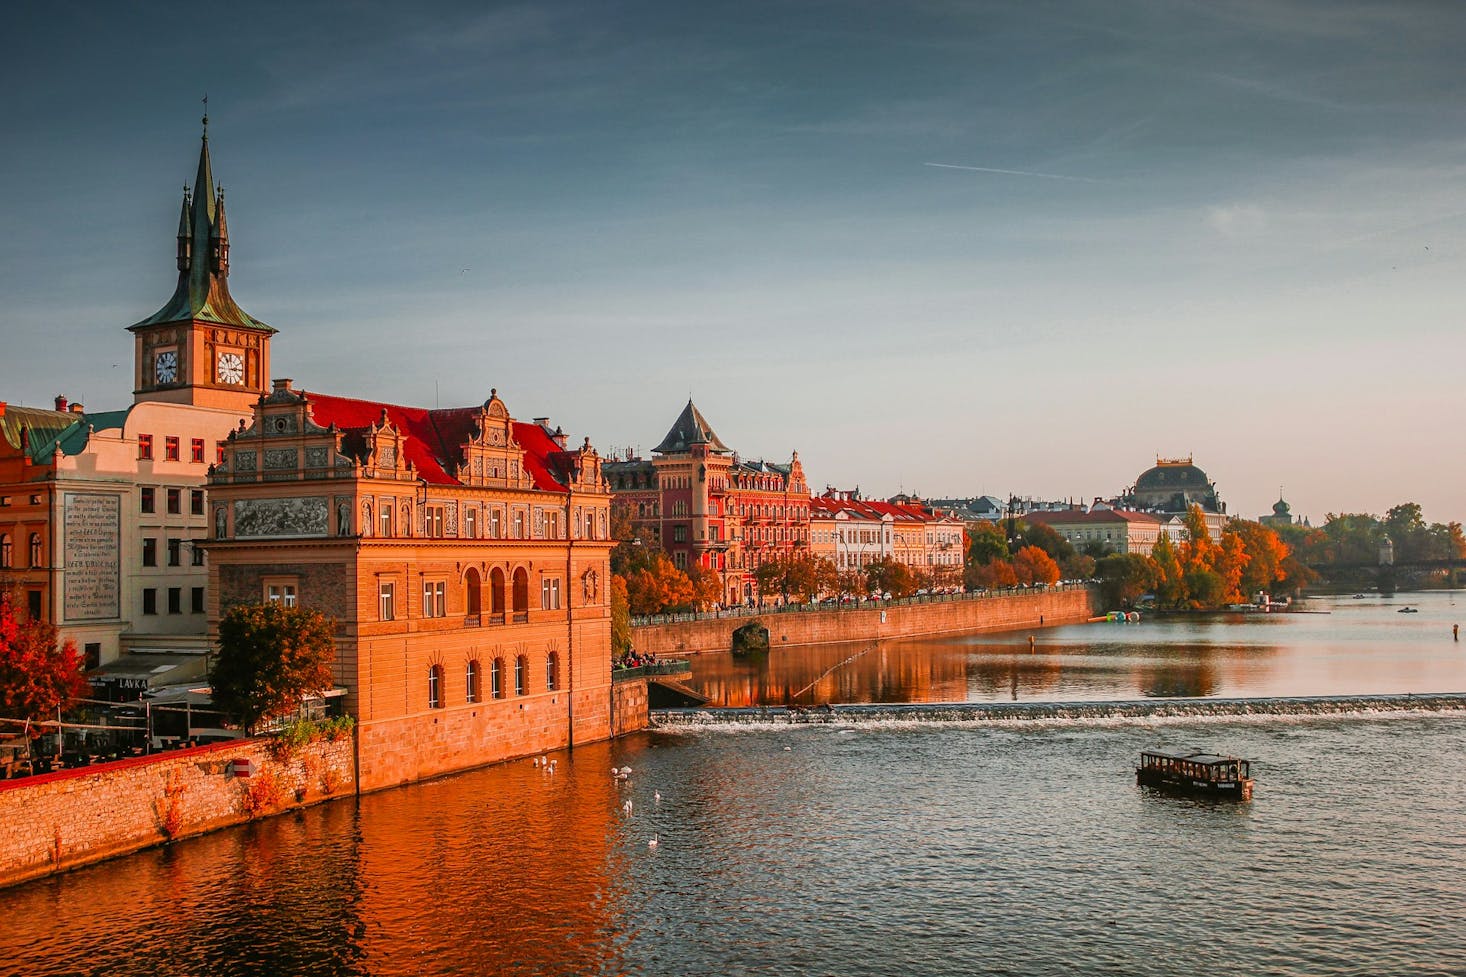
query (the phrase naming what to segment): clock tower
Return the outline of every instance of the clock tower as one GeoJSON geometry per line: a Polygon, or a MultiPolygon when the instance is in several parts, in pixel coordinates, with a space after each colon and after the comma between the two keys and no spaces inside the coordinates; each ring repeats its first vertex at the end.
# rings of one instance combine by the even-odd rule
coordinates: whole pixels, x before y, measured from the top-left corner
{"type": "Polygon", "coordinates": [[[135,335],[135,402],[166,402],[248,411],[269,388],[269,342],[276,330],[246,313],[235,302],[228,291],[229,245],[223,190],[214,188],[205,115],[198,169],[191,192],[185,187],[177,236],[178,283],[172,297],[158,312],[127,328],[135,335]]]}

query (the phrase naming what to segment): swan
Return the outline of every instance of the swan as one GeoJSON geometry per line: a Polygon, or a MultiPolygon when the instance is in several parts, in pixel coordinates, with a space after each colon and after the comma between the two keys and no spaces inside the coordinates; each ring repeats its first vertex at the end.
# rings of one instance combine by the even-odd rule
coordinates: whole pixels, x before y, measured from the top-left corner
{"type": "Polygon", "coordinates": [[[649,848],[656,849],[659,844],[659,834],[654,833],[653,837],[647,842],[649,848]]]}
{"type": "Polygon", "coordinates": [[[662,796],[659,791],[654,791],[654,800],[656,803],[660,803],[662,796]]]}

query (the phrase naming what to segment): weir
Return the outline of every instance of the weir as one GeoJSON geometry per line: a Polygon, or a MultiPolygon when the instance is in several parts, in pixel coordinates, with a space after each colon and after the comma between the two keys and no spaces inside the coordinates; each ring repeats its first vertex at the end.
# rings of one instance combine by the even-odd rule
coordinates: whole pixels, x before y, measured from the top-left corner
{"type": "Polygon", "coordinates": [[[651,727],[689,727],[748,724],[988,722],[1022,720],[1092,720],[1146,718],[1189,718],[1242,716],[1316,716],[1408,712],[1466,711],[1466,693],[1436,693],[1428,694],[1379,694],[1375,695],[1235,698],[1178,698],[1107,701],[856,704],[809,708],[801,707],[691,708],[652,710],[651,727]]]}

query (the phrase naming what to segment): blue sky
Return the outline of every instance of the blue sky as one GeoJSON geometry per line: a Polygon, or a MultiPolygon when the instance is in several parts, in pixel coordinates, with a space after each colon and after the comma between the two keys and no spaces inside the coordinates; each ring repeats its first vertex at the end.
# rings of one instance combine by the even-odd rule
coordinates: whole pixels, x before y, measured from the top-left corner
{"type": "Polygon", "coordinates": [[[129,400],[130,325],[171,294],[177,200],[196,163],[200,96],[208,92],[215,174],[229,197],[234,297],[277,329],[272,371],[309,388],[419,405],[477,403],[495,386],[518,417],[547,415],[602,448],[655,445],[691,394],[724,440],[747,455],[783,458],[798,448],[812,481],[871,493],[1111,495],[1161,455],[1195,455],[1237,515],[1260,515],[1283,489],[1297,512],[1376,511],[1412,498],[1435,520],[1466,517],[1462,303],[1466,232],[1466,5],[1396,2],[810,3],[352,4],[31,5],[14,12],[0,45],[4,153],[0,155],[0,292],[5,298],[0,400],[43,405],[59,392],[103,409],[129,400]]]}

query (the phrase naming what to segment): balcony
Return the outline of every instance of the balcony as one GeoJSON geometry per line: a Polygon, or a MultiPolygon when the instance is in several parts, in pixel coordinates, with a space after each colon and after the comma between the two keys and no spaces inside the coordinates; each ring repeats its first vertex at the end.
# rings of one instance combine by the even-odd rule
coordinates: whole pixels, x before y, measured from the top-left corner
{"type": "Polygon", "coordinates": [[[528,623],[529,619],[528,611],[515,611],[512,616],[512,622],[518,624],[528,623]]]}
{"type": "Polygon", "coordinates": [[[464,616],[463,623],[463,627],[477,627],[481,626],[481,615],[477,614],[470,614],[464,616]]]}

